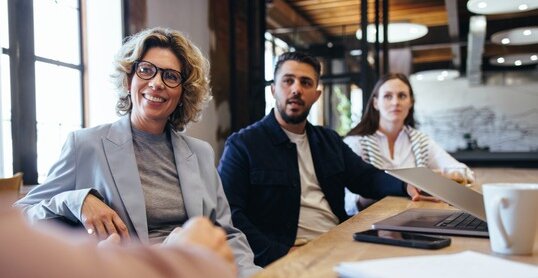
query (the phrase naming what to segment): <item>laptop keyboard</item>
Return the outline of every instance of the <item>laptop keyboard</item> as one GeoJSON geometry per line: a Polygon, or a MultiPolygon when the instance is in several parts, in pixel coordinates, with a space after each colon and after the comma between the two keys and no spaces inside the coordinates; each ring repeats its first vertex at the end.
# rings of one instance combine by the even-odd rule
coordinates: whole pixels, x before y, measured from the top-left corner
{"type": "Polygon", "coordinates": [[[457,212],[452,214],[443,220],[436,224],[437,227],[444,227],[465,230],[470,230],[487,231],[487,223],[467,213],[461,212],[457,212]]]}

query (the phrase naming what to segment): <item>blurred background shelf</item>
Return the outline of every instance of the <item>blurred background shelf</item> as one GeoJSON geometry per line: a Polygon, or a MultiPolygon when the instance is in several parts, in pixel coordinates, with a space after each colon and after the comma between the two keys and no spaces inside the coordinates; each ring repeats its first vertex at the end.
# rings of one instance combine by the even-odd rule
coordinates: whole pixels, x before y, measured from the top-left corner
{"type": "Polygon", "coordinates": [[[451,153],[456,159],[471,166],[488,166],[511,167],[531,167],[533,168],[538,167],[538,152],[499,152],[477,151],[460,151],[451,153]]]}

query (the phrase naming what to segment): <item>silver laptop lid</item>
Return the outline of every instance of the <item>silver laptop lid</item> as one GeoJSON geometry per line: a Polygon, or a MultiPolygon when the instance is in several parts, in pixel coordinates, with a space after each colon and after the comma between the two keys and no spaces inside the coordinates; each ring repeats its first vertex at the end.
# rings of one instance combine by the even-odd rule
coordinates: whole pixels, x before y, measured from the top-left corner
{"type": "Polygon", "coordinates": [[[426,167],[418,167],[416,168],[411,168],[387,170],[385,172],[420,189],[425,191],[438,198],[484,221],[486,221],[485,211],[482,194],[459,184],[445,177],[435,173],[426,167]]]}

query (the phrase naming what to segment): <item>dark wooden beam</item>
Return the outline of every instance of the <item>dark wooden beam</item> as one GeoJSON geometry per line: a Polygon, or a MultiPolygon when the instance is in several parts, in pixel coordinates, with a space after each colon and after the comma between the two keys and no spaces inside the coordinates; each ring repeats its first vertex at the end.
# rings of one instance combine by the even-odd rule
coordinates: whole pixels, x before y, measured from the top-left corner
{"type": "Polygon", "coordinates": [[[34,43],[33,0],[8,0],[9,25],[10,55],[17,55],[20,59],[10,59],[11,77],[11,109],[12,113],[11,117],[12,137],[13,159],[13,171],[17,172],[21,171],[24,172],[24,184],[37,184],[38,180],[37,163],[37,146],[35,80],[34,43]]]}

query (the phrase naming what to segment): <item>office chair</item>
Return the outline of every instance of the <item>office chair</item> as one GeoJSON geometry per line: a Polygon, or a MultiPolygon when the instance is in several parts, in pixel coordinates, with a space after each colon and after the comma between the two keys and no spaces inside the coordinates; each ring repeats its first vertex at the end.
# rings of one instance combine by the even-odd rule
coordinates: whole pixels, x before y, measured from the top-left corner
{"type": "Polygon", "coordinates": [[[0,178],[0,191],[14,191],[18,193],[20,192],[20,188],[23,182],[23,172],[19,172],[8,178],[0,178]]]}

